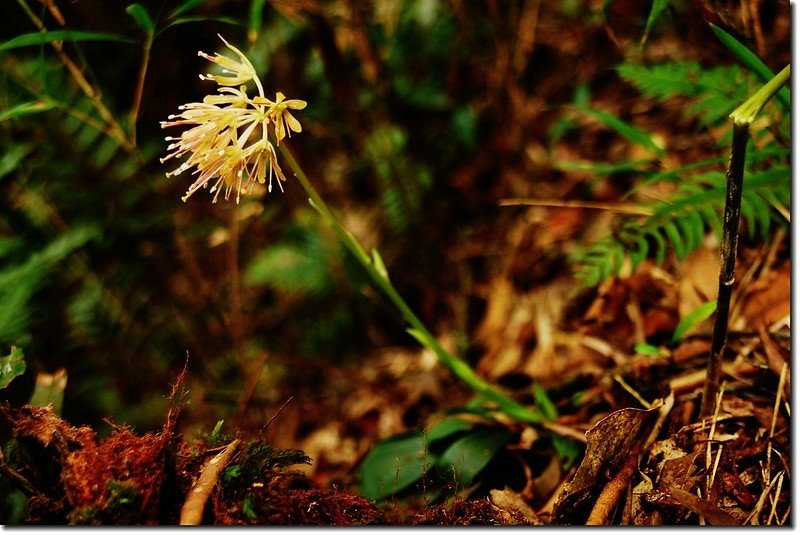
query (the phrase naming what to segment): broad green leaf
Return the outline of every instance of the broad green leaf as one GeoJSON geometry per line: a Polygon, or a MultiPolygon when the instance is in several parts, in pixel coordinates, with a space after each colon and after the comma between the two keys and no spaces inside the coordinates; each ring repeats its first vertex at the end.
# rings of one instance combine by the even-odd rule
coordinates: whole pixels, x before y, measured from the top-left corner
{"type": "Polygon", "coordinates": [[[674,343],[678,341],[693,327],[710,317],[716,309],[716,299],[702,304],[682,318],[676,328],[671,340],[674,343]]]}
{"type": "Polygon", "coordinates": [[[50,103],[39,101],[32,101],[19,104],[0,112],[0,122],[1,122],[14,118],[43,112],[52,109],[54,106],[50,103]]]}
{"type": "Polygon", "coordinates": [[[149,34],[153,33],[155,29],[155,24],[145,8],[141,4],[135,3],[130,5],[126,8],[126,12],[132,17],[142,29],[149,34]]]}
{"type": "MultiPolygon", "coordinates": [[[[762,83],[766,83],[773,79],[775,75],[763,62],[762,60],[734,37],[726,32],[721,28],[711,23],[712,30],[718,38],[738,60],[759,77],[762,83]]],[[[789,90],[785,87],[778,92],[777,97],[786,112],[791,114],[791,103],[789,90]]]]}
{"type": "Polygon", "coordinates": [[[489,428],[484,426],[475,429],[471,432],[455,441],[442,455],[437,461],[436,466],[442,476],[448,477],[453,473],[461,485],[469,485],[479,473],[491,460],[500,448],[510,440],[511,434],[507,430],[499,428],[489,428]]]}
{"type": "Polygon", "coordinates": [[[100,41],[130,43],[135,41],[122,35],[102,32],[95,32],[68,30],[55,30],[46,32],[35,32],[23,34],[9,40],[0,45],[0,51],[29,46],[33,46],[60,41],[100,41]]]}
{"type": "Polygon", "coordinates": [[[24,355],[22,350],[12,345],[10,354],[0,358],[0,389],[6,388],[11,381],[25,372],[26,366],[24,359],[24,355]]]}
{"type": "Polygon", "coordinates": [[[427,438],[429,443],[433,443],[458,433],[472,428],[475,424],[459,418],[453,417],[448,417],[439,422],[430,429],[427,433],[427,438]]]}
{"type": "Polygon", "coordinates": [[[391,496],[406,489],[415,482],[421,479],[424,473],[432,466],[434,459],[428,452],[426,439],[422,434],[414,432],[390,438],[376,445],[366,456],[359,469],[361,494],[366,498],[377,501],[391,496]]]}

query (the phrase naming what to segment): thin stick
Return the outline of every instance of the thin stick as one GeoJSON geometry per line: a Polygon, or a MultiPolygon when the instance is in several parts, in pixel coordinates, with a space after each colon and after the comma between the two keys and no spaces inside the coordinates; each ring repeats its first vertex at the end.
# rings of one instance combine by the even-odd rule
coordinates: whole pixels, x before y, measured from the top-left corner
{"type": "Polygon", "coordinates": [[[617,203],[567,200],[549,199],[521,198],[508,198],[499,200],[499,206],[521,206],[525,205],[534,206],[559,207],[602,210],[626,214],[644,216],[649,216],[653,215],[653,211],[647,208],[628,203],[617,203]]]}
{"type": "Polygon", "coordinates": [[[199,525],[202,521],[203,512],[207,501],[210,496],[212,491],[218,480],[220,474],[232,457],[242,440],[235,439],[221,452],[214,457],[204,466],[198,479],[190,491],[188,496],[181,510],[180,521],[180,525],[199,525]]]}
{"type": "Polygon", "coordinates": [[[719,386],[722,355],[727,338],[729,311],[733,286],[735,279],[735,264],[738,242],[738,230],[747,143],[749,139],[749,124],[734,124],[731,156],[726,176],[727,188],[720,258],[719,286],[715,321],[712,336],[712,343],[706,370],[706,381],[701,404],[700,417],[705,417],[714,412],[714,403],[719,386]]]}

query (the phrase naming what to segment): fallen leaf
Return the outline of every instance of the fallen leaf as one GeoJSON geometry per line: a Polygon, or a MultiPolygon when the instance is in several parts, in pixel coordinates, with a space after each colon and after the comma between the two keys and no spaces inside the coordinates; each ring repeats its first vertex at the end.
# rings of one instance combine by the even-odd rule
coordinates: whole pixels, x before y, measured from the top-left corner
{"type": "Polygon", "coordinates": [[[576,525],[584,523],[596,498],[609,479],[614,476],[633,450],[640,448],[650,433],[650,428],[659,414],[659,408],[644,410],[627,408],[612,413],[598,422],[595,426],[586,432],[587,448],[585,456],[574,477],[564,488],[554,508],[553,519],[556,524],[576,525]]]}

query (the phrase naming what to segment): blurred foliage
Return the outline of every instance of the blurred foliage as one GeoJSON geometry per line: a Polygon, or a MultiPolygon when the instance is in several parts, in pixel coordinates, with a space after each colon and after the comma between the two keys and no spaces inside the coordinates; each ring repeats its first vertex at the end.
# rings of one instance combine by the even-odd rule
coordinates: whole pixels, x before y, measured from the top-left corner
{"type": "MultiPolygon", "coordinates": [[[[701,246],[708,229],[721,236],[723,210],[726,194],[725,157],[704,160],[677,167],[669,164],[667,151],[655,145],[649,134],[606,112],[588,107],[585,89],[576,93],[576,108],[593,116],[622,137],[654,154],[654,159],[584,165],[583,170],[591,170],[600,176],[623,170],[632,171],[644,178],[629,193],[647,200],[640,205],[651,212],[645,217],[629,218],[620,224],[613,234],[576,251],[573,258],[579,267],[577,277],[590,287],[621,272],[627,262],[633,270],[649,256],[661,265],[671,247],[680,261],[701,246]],[[666,184],[673,185],[666,193],[657,194],[657,187],[666,184]]],[[[681,97],[689,102],[684,108],[686,116],[694,121],[698,129],[722,128],[724,134],[716,140],[721,151],[730,144],[732,128],[725,129],[729,114],[760,87],[758,69],[748,62],[749,71],[734,65],[704,68],[695,62],[673,62],[654,65],[626,62],[617,68],[621,77],[638,88],[644,97],[662,102],[681,97]]],[[[787,101],[777,99],[769,105],[765,114],[772,129],[762,125],[754,134],[747,162],[742,201],[742,217],[746,222],[747,236],[765,241],[777,226],[787,226],[791,192],[789,153],[791,116],[787,101]]],[[[751,52],[752,61],[766,68],[751,52]]]]}
{"type": "MultiPolygon", "coordinates": [[[[338,363],[363,358],[372,348],[413,343],[384,303],[368,290],[365,276],[321,223],[291,179],[284,193],[256,190],[239,204],[212,204],[199,195],[181,204],[188,181],[166,179],[158,159],[166,150],[159,124],[182,103],[198,100],[208,88],[196,75],[208,67],[197,51],[213,52],[219,46],[218,32],[249,55],[271,95],[278,91],[309,102],[301,117],[304,133],[291,139],[292,147],[316,185],[367,249],[378,245],[400,293],[434,331],[445,325],[467,340],[481,306],[462,302],[502,261],[496,251],[520,214],[496,208],[502,197],[557,193],[562,174],[554,163],[524,156],[574,138],[574,124],[564,117],[576,88],[593,80],[619,62],[620,51],[607,35],[600,2],[455,2],[408,0],[395,2],[254,0],[109,2],[88,1],[8,3],[0,35],[0,160],[0,347],[23,346],[30,370],[43,371],[66,367],[71,378],[64,397],[64,418],[88,424],[109,416],[146,430],[159,426],[168,406],[164,396],[189,352],[195,416],[206,423],[234,415],[244,402],[265,409],[314,378],[306,362],[338,363]],[[249,380],[256,395],[243,401],[241,391],[249,380]],[[536,25],[536,15],[556,22],[536,25]],[[477,249],[477,240],[499,244],[477,249]]],[[[652,41],[659,15],[684,16],[687,5],[667,7],[660,1],[642,14],[652,41]]]]}

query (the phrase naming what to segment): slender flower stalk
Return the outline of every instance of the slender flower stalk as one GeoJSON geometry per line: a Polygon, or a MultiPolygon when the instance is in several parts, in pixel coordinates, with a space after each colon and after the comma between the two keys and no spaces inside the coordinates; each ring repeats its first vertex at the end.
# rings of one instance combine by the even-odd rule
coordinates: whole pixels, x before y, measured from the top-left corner
{"type": "Polygon", "coordinates": [[[280,149],[285,160],[301,185],[309,196],[309,200],[312,205],[332,227],[345,246],[366,270],[372,280],[397,309],[410,326],[408,332],[422,345],[433,351],[441,363],[451,370],[461,381],[482,397],[495,403],[500,411],[517,420],[532,423],[542,423],[547,419],[536,409],[522,405],[495,388],[478,375],[467,363],[445,350],[408,305],[392,284],[379,253],[373,249],[371,258],[351,233],[345,229],[310,182],[288,148],[283,144],[280,149]]]}
{"type": "Polygon", "coordinates": [[[243,53],[220,36],[226,47],[235,53],[236,59],[217,53],[213,55],[200,51],[198,55],[219,66],[222,74],[201,74],[200,79],[215,82],[218,86],[217,93],[208,95],[201,101],[178,106],[181,113],[169,116],[167,121],[161,123],[162,128],[177,126],[190,126],[179,137],[167,136],[169,153],[161,161],[187,156],[186,160],[166,175],[176,176],[191,169],[196,178],[183,197],[184,202],[199,189],[210,188],[215,203],[222,190],[226,201],[235,190],[237,204],[242,193],[248,194],[255,183],[266,183],[271,193],[274,176],[280,189],[286,178],[278,162],[276,150],[270,138],[270,124],[272,124],[272,135],[278,144],[286,136],[302,130],[299,121],[290,114],[289,109],[296,110],[305,108],[306,102],[294,99],[287,100],[283,93],[277,92],[275,102],[266,98],[262,84],[252,64],[243,53]],[[247,93],[247,84],[253,81],[259,94],[251,99],[247,93]]]}
{"type": "Polygon", "coordinates": [[[278,163],[276,152],[268,136],[268,126],[272,122],[275,141],[298,181],[308,195],[311,204],[333,228],[340,240],[364,268],[375,284],[398,310],[410,326],[408,332],[424,346],[434,351],[438,359],[463,382],[486,400],[494,402],[499,410],[520,421],[539,423],[546,420],[539,411],[516,402],[481,378],[467,363],[446,351],[411,309],[393,286],[379,253],[375,250],[369,256],[351,233],[347,231],[312,185],[286,145],[279,142],[303,129],[291,111],[306,108],[306,101],[285,98],[284,93],[278,92],[274,101],[265,97],[262,85],[248,59],[238,50],[223,39],[224,44],[237,55],[238,60],[217,54],[213,56],[200,52],[201,56],[223,68],[223,75],[201,74],[201,79],[214,81],[220,86],[217,94],[205,96],[202,103],[190,103],[180,107],[181,113],[162,123],[162,127],[191,125],[179,138],[168,137],[170,153],[161,161],[188,155],[188,159],[167,175],[174,176],[194,167],[193,174],[199,175],[184,197],[184,201],[196,191],[210,185],[215,201],[223,188],[226,200],[235,188],[238,202],[241,191],[247,192],[255,180],[263,184],[268,174],[270,191],[273,173],[277,176],[279,187],[286,179],[278,163]],[[259,94],[251,99],[246,92],[246,83],[254,81],[259,94]]]}

